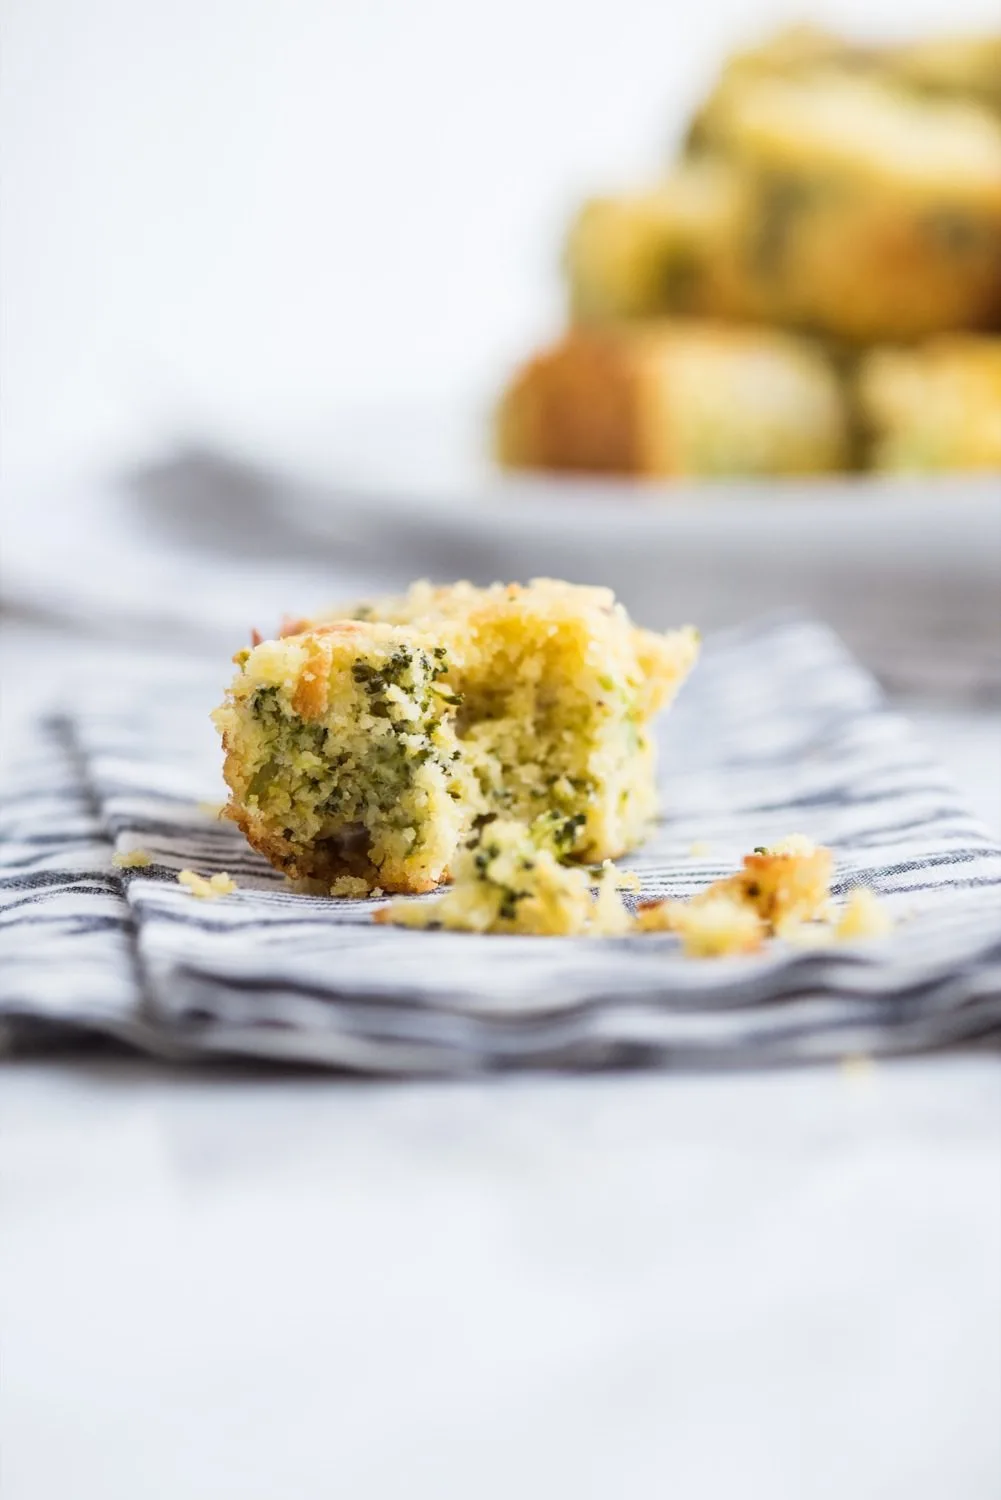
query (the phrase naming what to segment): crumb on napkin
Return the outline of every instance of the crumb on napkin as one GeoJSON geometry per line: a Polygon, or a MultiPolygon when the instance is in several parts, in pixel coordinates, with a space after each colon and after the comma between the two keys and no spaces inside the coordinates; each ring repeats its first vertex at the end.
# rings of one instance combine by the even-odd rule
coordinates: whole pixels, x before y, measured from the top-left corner
{"type": "Polygon", "coordinates": [[[834,927],[835,936],[840,941],[850,941],[883,937],[893,931],[893,921],[879,897],[870,888],[856,888],[851,891],[834,927]]]}
{"type": "Polygon", "coordinates": [[[146,851],[140,848],[136,848],[126,852],[112,854],[112,865],[119,869],[146,868],[153,863],[152,856],[146,851]]]}
{"type": "Polygon", "coordinates": [[[692,956],[714,956],[752,951],[766,938],[781,938],[797,947],[821,947],[833,942],[885,936],[894,924],[876,894],[867,888],[853,889],[840,913],[834,910],[831,898],[832,852],[801,834],[792,834],[770,846],[758,846],[744,857],[741,870],[685,900],[663,900],[641,904],[636,917],[636,930],[648,932],[673,932],[680,936],[684,951],[692,956]]]}
{"type": "MultiPolygon", "coordinates": [[[[641,903],[632,915],[617,892],[638,887],[636,876],[616,870],[610,860],[589,869],[569,864],[552,837],[551,820],[544,816],[528,826],[515,820],[491,819],[476,830],[455,859],[452,886],[431,902],[397,901],[375,913],[375,922],[419,928],[442,928],[483,933],[604,936],[653,933],[676,934],[687,957],[706,958],[754,952],[774,937],[805,948],[886,935],[894,924],[873,891],[863,888],[853,890],[839,912],[831,901],[832,852],[798,833],[744,855],[741,869],[685,899],[670,898],[641,903]]],[[[334,885],[332,894],[356,894],[349,876],[334,885]]]]}
{"type": "Polygon", "coordinates": [[[187,869],[182,869],[177,876],[178,883],[190,890],[192,895],[200,899],[213,899],[230,894],[238,888],[232,876],[225,872],[219,872],[207,878],[187,869]]]}
{"type": "Polygon", "coordinates": [[[329,888],[329,894],[334,897],[350,899],[362,899],[380,897],[383,893],[380,887],[372,888],[368,880],[359,876],[343,875],[336,878],[329,888]]]}

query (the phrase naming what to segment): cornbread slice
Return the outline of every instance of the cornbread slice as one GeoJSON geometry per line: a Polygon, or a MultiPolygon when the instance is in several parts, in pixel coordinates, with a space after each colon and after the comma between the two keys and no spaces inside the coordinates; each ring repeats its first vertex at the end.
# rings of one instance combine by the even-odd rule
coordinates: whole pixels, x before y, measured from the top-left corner
{"type": "Polygon", "coordinates": [[[741,280],[733,304],[718,311],[797,326],[853,342],[920,338],[943,330],[990,328],[1001,322],[1001,119],[968,101],[926,98],[883,77],[823,66],[789,74],[731,70],[698,116],[694,137],[699,150],[724,158],[746,183],[746,210],[736,229],[736,268],[741,280]]]}
{"type": "Polygon", "coordinates": [[[417,928],[440,928],[481,933],[568,936],[620,935],[628,931],[632,920],[616,890],[613,870],[601,871],[596,880],[587,869],[567,865],[549,845],[546,828],[507,819],[484,820],[454,858],[454,886],[432,902],[395,902],[375,914],[374,921],[417,928]]]}
{"type": "Polygon", "coordinates": [[[388,891],[420,892],[447,877],[453,855],[478,820],[491,814],[540,823],[557,852],[590,862],[613,857],[641,842],[657,809],[652,718],[674,696],[698,655],[697,635],[691,628],[661,635],[636,628],[609,591],[541,579],[526,585],[415,585],[407,594],[356,605],[345,618],[292,622],[287,635],[239,654],[237,679],[215,717],[226,747],[225,775],[232,792],[229,812],[252,843],[290,876],[331,886],[348,875],[388,891]]]}
{"type": "Polygon", "coordinates": [[[848,427],[841,387],[832,366],[809,342],[766,330],[681,322],[575,330],[530,361],[516,376],[501,399],[495,424],[498,460],[509,467],[657,475],[741,475],[825,472],[843,467],[848,459],[848,427]]]}
{"type": "Polygon", "coordinates": [[[858,375],[858,404],[862,419],[872,437],[871,461],[877,469],[899,471],[968,470],[1001,470],[1001,338],[954,336],[909,349],[875,349],[863,358],[858,375]]]}

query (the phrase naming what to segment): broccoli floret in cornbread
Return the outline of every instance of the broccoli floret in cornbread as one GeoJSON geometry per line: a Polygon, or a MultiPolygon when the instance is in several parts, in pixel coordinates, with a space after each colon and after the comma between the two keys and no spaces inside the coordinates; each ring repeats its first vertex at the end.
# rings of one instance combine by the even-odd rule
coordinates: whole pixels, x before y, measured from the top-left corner
{"type": "Polygon", "coordinates": [[[882,348],[870,351],[861,362],[858,378],[858,410],[872,441],[871,460],[875,468],[894,471],[1001,470],[1001,338],[956,335],[907,349],[882,348]]]}
{"type": "Polygon", "coordinates": [[[593,877],[589,870],[569,865],[547,844],[547,829],[507,819],[491,819],[481,823],[454,860],[454,884],[443,896],[427,903],[396,902],[376,913],[374,921],[416,928],[439,928],[482,933],[548,936],[592,936],[625,934],[632,920],[615,888],[614,873],[610,868],[593,877]]]}
{"type": "Polygon", "coordinates": [[[236,657],[240,669],[223,706],[214,715],[226,751],[224,773],[232,795],[227,812],[251,843],[291,878],[329,885],[348,875],[391,891],[431,890],[441,878],[464,826],[463,775],[455,732],[452,695],[443,683],[448,664],[444,648],[410,631],[340,620],[287,638],[263,642],[236,657]]]}
{"type": "Polygon", "coordinates": [[[496,425],[497,457],[507,467],[638,474],[651,476],[793,474],[835,471],[848,461],[848,423],[841,389],[834,368],[809,341],[772,330],[718,325],[694,320],[575,329],[519,370],[500,401],[496,425]]]}
{"type": "Polygon", "coordinates": [[[528,586],[415,585],[407,594],[354,606],[353,618],[295,622],[287,635],[241,654],[237,679],[216,718],[226,750],[225,776],[233,794],[229,812],[254,845],[291,876],[332,886],[347,875],[391,891],[424,892],[449,875],[452,856],[478,820],[493,814],[536,822],[556,854],[594,862],[615,856],[641,842],[657,809],[652,718],[671,699],[696,659],[698,637],[690,628],[662,636],[635,628],[609,591],[538,579],[528,586]]]}

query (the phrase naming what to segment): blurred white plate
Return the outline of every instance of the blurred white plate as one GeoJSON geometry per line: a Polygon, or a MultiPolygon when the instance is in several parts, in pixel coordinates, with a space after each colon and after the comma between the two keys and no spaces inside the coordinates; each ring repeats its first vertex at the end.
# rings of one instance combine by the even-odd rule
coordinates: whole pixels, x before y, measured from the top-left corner
{"type": "Polygon", "coordinates": [[[658,628],[689,620],[708,630],[778,607],[802,608],[827,619],[874,669],[894,682],[965,692],[1001,684],[1001,483],[998,476],[843,476],[808,479],[655,482],[567,476],[503,475],[483,459],[479,434],[471,423],[431,421],[399,414],[392,419],[362,417],[311,455],[307,444],[275,445],[258,455],[281,480],[276,492],[283,516],[341,560],[350,549],[406,578],[417,576],[480,581],[548,575],[611,586],[639,620],[658,628]]]}

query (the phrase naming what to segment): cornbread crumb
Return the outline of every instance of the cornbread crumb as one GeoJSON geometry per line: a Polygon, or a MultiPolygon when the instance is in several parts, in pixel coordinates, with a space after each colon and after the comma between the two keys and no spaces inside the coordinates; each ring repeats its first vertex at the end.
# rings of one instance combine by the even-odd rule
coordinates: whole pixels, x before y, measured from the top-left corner
{"type": "MultiPolygon", "coordinates": [[[[829,913],[830,881],[833,863],[830,851],[795,833],[768,847],[760,846],[744,857],[742,870],[717,882],[687,900],[648,903],[641,907],[637,917],[638,931],[673,931],[682,934],[693,924],[692,912],[712,903],[713,915],[705,926],[718,934],[709,944],[723,942],[721,935],[729,914],[733,929],[734,951],[747,951],[752,924],[743,921],[743,912],[749,912],[765,936],[788,935],[806,923],[822,922],[829,913]]],[[[728,951],[714,946],[713,952],[728,951]]]]}
{"type": "Polygon", "coordinates": [[[686,904],[676,918],[675,930],[681,938],[683,951],[687,956],[700,958],[724,956],[754,951],[761,947],[765,929],[756,912],[749,906],[730,896],[720,894],[694,905],[686,904]]]}
{"type": "Polygon", "coordinates": [[[369,883],[360,876],[344,875],[337,878],[330,887],[330,896],[353,899],[362,899],[377,894],[377,891],[370,891],[369,883]]]}
{"type": "Polygon", "coordinates": [[[868,1053],[847,1054],[840,1060],[840,1068],[843,1074],[853,1082],[863,1081],[869,1079],[875,1071],[875,1064],[873,1059],[868,1053]]]}
{"type": "Polygon", "coordinates": [[[833,858],[830,851],[800,834],[793,834],[771,846],[756,848],[753,853],[744,857],[743,871],[733,878],[733,888],[739,896],[752,904],[771,932],[781,935],[793,925],[826,920],[830,912],[830,883],[833,870],[833,858]]]}
{"type": "Polygon", "coordinates": [[[760,948],[767,931],[754,907],[729,892],[711,889],[696,898],[648,903],[637,910],[633,929],[642,932],[667,932],[677,934],[681,939],[683,952],[689,957],[715,957],[754,951],[760,948]]]}
{"type": "Polygon", "coordinates": [[[616,890],[616,872],[609,861],[597,872],[565,864],[545,843],[546,828],[533,829],[514,820],[491,819],[480,826],[454,860],[454,883],[446,893],[430,902],[397,901],[375,913],[375,922],[419,928],[439,928],[480,933],[579,936],[622,935],[630,929],[631,918],[616,890]]]}
{"type": "Polygon", "coordinates": [[[851,891],[846,902],[839,915],[834,928],[836,939],[842,942],[883,937],[893,930],[893,921],[879,897],[870,888],[858,888],[851,891]]]}
{"type": "Polygon", "coordinates": [[[677,932],[684,913],[688,909],[689,901],[678,899],[660,899],[641,903],[637,906],[633,921],[634,930],[638,932],[677,932]]]}
{"type": "Polygon", "coordinates": [[[715,956],[723,953],[753,951],[764,937],[779,937],[792,946],[804,949],[822,948],[833,943],[880,937],[891,932],[894,924],[876,894],[868,888],[853,889],[839,914],[834,914],[829,893],[834,860],[830,851],[801,834],[793,834],[769,846],[760,846],[744,857],[742,869],[732,876],[719,880],[687,900],[672,899],[643,903],[636,912],[634,932],[672,932],[681,936],[684,951],[693,956],[715,956]]]}
{"type": "Polygon", "coordinates": [[[200,800],[197,804],[199,812],[208,817],[215,819],[221,819],[224,815],[227,804],[223,802],[216,801],[200,800]]]}
{"type": "Polygon", "coordinates": [[[183,869],[178,873],[177,880],[179,884],[188,888],[193,896],[199,899],[213,899],[230,894],[237,889],[236,883],[232,876],[225,872],[219,872],[207,878],[187,869],[183,869]]]}
{"type": "Polygon", "coordinates": [[[115,853],[112,857],[112,865],[118,868],[126,869],[135,868],[146,868],[153,863],[152,857],[147,851],[137,848],[130,851],[119,853],[115,853]]]}

